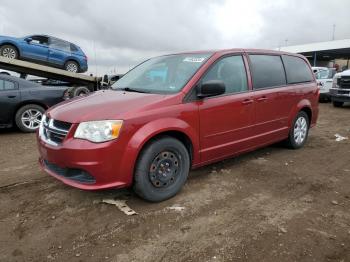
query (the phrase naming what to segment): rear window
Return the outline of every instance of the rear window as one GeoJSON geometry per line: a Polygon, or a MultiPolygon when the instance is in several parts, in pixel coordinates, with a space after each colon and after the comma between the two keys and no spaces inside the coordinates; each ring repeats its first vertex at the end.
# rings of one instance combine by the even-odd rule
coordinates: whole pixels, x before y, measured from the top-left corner
{"type": "Polygon", "coordinates": [[[252,73],[253,85],[254,89],[260,89],[265,88],[276,87],[286,85],[286,81],[284,67],[280,56],[274,55],[249,55],[250,59],[251,69],[252,73]]]}
{"type": "Polygon", "coordinates": [[[287,79],[288,84],[291,84],[300,83],[313,81],[313,77],[312,72],[306,62],[301,58],[293,56],[283,55],[282,57],[286,71],[287,79]]]}
{"type": "Polygon", "coordinates": [[[70,44],[70,48],[72,52],[76,52],[80,50],[73,44],[70,44]]]}

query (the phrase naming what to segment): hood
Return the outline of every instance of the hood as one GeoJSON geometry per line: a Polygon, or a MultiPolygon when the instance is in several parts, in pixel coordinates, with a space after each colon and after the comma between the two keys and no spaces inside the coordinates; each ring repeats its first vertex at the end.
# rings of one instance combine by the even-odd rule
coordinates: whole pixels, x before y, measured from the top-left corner
{"type": "Polygon", "coordinates": [[[123,114],[132,112],[134,113],[145,110],[149,106],[158,102],[162,103],[166,100],[164,98],[169,96],[158,94],[150,94],[130,92],[107,90],[103,90],[84,97],[77,97],[60,104],[48,110],[49,117],[58,120],[71,123],[78,123],[88,121],[114,119],[123,119],[123,114]]]}
{"type": "Polygon", "coordinates": [[[13,40],[17,40],[21,38],[16,37],[6,36],[0,35],[0,40],[9,39],[13,40]]]}

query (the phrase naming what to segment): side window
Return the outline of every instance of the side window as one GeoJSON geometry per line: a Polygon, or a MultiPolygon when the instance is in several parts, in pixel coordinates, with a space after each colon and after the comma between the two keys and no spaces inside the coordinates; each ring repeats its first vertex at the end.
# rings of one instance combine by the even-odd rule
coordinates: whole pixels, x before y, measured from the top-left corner
{"type": "Polygon", "coordinates": [[[77,47],[73,44],[70,44],[70,49],[72,52],[76,52],[79,51],[77,47]]]}
{"type": "Polygon", "coordinates": [[[13,82],[7,81],[3,81],[4,83],[4,90],[14,90],[15,88],[15,84],[13,82]]]}
{"type": "Polygon", "coordinates": [[[211,80],[220,80],[224,82],[226,87],[226,93],[235,93],[249,90],[248,89],[246,70],[244,64],[242,56],[238,55],[236,56],[232,56],[223,58],[216,63],[206,74],[202,80],[204,82],[211,80]]]}
{"type": "Polygon", "coordinates": [[[306,62],[302,59],[298,57],[293,56],[283,55],[283,60],[286,71],[287,76],[287,80],[289,84],[308,82],[313,81],[313,77],[312,72],[306,62]]]}
{"type": "Polygon", "coordinates": [[[51,48],[62,50],[68,52],[72,51],[71,50],[71,47],[69,43],[66,42],[59,39],[53,38],[51,38],[50,47],[51,48]]]}
{"type": "Polygon", "coordinates": [[[253,85],[254,89],[259,89],[272,87],[276,87],[286,85],[285,73],[282,61],[280,56],[276,55],[249,55],[251,66],[253,85]]]}
{"type": "Polygon", "coordinates": [[[31,36],[32,40],[32,43],[40,44],[44,45],[48,45],[48,37],[44,36],[36,35],[38,36],[33,35],[35,36],[31,36]]]}
{"type": "Polygon", "coordinates": [[[0,79],[0,91],[12,90],[16,89],[15,84],[13,82],[0,79]]]}

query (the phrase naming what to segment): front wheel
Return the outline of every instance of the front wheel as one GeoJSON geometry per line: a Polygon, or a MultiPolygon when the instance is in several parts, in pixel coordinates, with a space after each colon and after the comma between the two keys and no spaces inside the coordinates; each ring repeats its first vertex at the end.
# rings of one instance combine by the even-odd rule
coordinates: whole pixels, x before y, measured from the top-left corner
{"type": "Polygon", "coordinates": [[[293,124],[290,130],[288,139],[287,140],[287,146],[293,149],[298,149],[302,147],[306,142],[308,136],[309,128],[309,121],[310,121],[308,116],[304,111],[300,111],[297,115],[293,122],[293,124]]]}
{"type": "Polygon", "coordinates": [[[134,191],[143,199],[153,202],[159,202],[171,198],[179,192],[187,179],[190,167],[190,160],[189,153],[184,145],[178,140],[168,136],[164,136],[153,141],[146,146],[142,151],[137,162],[134,177],[134,191]]]}
{"type": "Polygon", "coordinates": [[[19,56],[17,49],[14,46],[10,45],[3,45],[0,49],[0,55],[7,58],[12,59],[17,59],[19,56]]]}
{"type": "Polygon", "coordinates": [[[344,102],[334,101],[332,103],[334,107],[342,107],[344,104],[344,102]]]}

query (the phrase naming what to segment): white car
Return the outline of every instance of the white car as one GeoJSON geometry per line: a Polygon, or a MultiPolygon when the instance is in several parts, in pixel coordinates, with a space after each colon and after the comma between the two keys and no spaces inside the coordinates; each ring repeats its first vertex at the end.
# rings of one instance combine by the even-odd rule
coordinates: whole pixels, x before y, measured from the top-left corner
{"type": "Polygon", "coordinates": [[[330,101],[330,95],[329,93],[333,83],[333,78],[336,73],[336,69],[334,68],[320,67],[312,67],[312,68],[317,80],[317,82],[320,88],[320,101],[330,101]]]}

